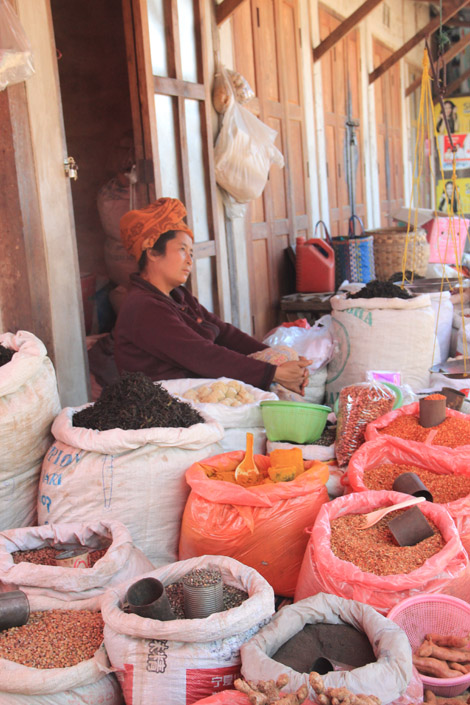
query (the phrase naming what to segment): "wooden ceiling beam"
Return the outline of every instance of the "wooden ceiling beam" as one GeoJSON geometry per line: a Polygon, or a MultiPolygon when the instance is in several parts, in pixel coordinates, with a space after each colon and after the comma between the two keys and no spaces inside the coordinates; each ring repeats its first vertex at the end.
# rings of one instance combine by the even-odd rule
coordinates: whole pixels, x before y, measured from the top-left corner
{"type": "MultiPolygon", "coordinates": [[[[445,88],[444,98],[451,97],[455,91],[461,84],[465,80],[470,77],[470,68],[465,71],[456,79],[445,88]]],[[[439,100],[439,96],[436,96],[433,101],[436,104],[439,100]]]]}
{"type": "Polygon", "coordinates": [[[215,13],[216,21],[217,25],[219,25],[230,17],[242,3],[247,0],[223,0],[223,2],[215,6],[215,13]]]}
{"type": "MultiPolygon", "coordinates": [[[[407,53],[436,29],[440,26],[440,17],[438,16],[430,21],[401,47],[396,51],[381,64],[369,74],[369,84],[371,84],[380,77],[399,60],[404,57],[407,53]]],[[[442,20],[443,24],[465,6],[467,6],[470,0],[456,0],[451,7],[450,4],[443,12],[442,20]]]]}
{"type": "MultiPolygon", "coordinates": [[[[456,43],[441,56],[445,64],[449,63],[456,56],[464,50],[470,43],[470,33],[467,33],[456,43]]],[[[417,89],[421,84],[422,73],[417,79],[416,79],[406,88],[405,93],[405,97],[407,97],[417,89]]]]}
{"type": "Polygon", "coordinates": [[[351,31],[353,30],[355,26],[371,12],[383,0],[365,0],[366,1],[360,6],[324,39],[318,46],[313,49],[313,60],[318,61],[328,51],[351,31]]]}

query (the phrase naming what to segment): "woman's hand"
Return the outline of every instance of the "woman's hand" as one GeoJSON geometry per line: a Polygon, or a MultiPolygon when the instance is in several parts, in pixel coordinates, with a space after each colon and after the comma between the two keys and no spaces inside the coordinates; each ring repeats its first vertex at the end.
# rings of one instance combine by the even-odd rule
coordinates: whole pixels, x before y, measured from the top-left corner
{"type": "Polygon", "coordinates": [[[274,381],[295,392],[303,396],[304,394],[304,388],[308,381],[308,365],[312,364],[312,360],[307,360],[303,358],[297,361],[289,361],[277,366],[275,375],[274,376],[274,381]]]}

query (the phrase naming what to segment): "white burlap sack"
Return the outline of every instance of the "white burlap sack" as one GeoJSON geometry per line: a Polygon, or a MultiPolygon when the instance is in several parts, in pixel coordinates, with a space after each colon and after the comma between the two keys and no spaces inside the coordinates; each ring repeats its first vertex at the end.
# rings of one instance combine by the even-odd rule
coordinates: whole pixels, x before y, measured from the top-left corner
{"type": "Polygon", "coordinates": [[[61,411],[54,368],[43,343],[31,333],[20,331],[15,335],[8,333],[0,335],[0,345],[16,351],[10,362],[0,367],[0,530],[36,524],[36,505],[39,477],[42,459],[52,440],[50,431],[53,418],[61,411]]]}
{"type": "Polygon", "coordinates": [[[180,524],[189,489],[184,479],[185,472],[193,463],[221,452],[217,442],[224,436],[222,426],[208,418],[205,423],[196,424],[188,428],[153,428],[137,430],[123,430],[118,428],[103,432],[72,426],[72,416],[79,409],[64,408],[54,422],[52,432],[56,440],[44,458],[41,475],[38,502],[38,523],[86,522],[95,519],[116,519],[127,526],[135,543],[154,565],[162,565],[177,559],[180,524]]]}
{"type": "Polygon", "coordinates": [[[179,580],[187,573],[196,568],[220,568],[224,583],[243,589],[250,595],[239,607],[213,614],[204,619],[178,620],[162,622],[125,613],[120,609],[130,582],[108,591],[102,600],[102,611],[105,624],[105,642],[107,653],[120,681],[127,704],[159,705],[164,702],[173,705],[188,705],[211,694],[215,689],[231,687],[240,670],[240,647],[253,636],[274,612],[274,596],[272,588],[256,571],[231,558],[216,556],[201,556],[163,567],[149,574],[167,585],[179,580]]]}
{"type": "Polygon", "coordinates": [[[315,693],[309,685],[308,673],[300,673],[271,658],[283,644],[303,629],[306,624],[349,624],[366,634],[374,650],[377,661],[350,671],[334,671],[323,676],[325,687],[345,687],[355,694],[363,693],[377,696],[384,705],[391,703],[414,705],[422,701],[423,688],[419,677],[413,672],[411,647],[404,631],[393,622],[381,615],[368,605],[355,601],[321,593],[283,608],[276,614],[268,625],[264,627],[246,644],[241,647],[242,663],[242,674],[246,680],[275,680],[284,672],[289,676],[289,691],[294,692],[304,684],[308,686],[310,699],[316,702],[315,693]]]}
{"type": "Polygon", "coordinates": [[[130,533],[124,525],[116,521],[97,521],[86,524],[48,524],[43,526],[14,529],[0,533],[0,581],[11,587],[23,590],[28,597],[32,609],[54,609],[62,607],[67,603],[67,609],[99,609],[102,595],[108,588],[152,569],[153,565],[133,543],[130,533]],[[15,551],[24,551],[37,549],[52,545],[69,543],[84,545],[93,549],[103,548],[109,545],[105,555],[91,568],[65,568],[57,566],[38,565],[26,562],[15,564],[11,554],[15,551]]]}
{"type": "MultiPolygon", "coordinates": [[[[113,674],[104,648],[102,645],[90,659],[68,668],[40,669],[24,666],[15,662],[0,658],[0,705],[99,705],[122,705],[123,697],[116,678],[113,674]]],[[[38,605],[37,609],[48,609],[46,605],[38,605]]],[[[65,603],[62,609],[71,609],[65,603]]]]}
{"type": "Polygon", "coordinates": [[[274,393],[262,390],[246,383],[242,383],[249,393],[255,397],[255,401],[235,408],[219,403],[202,403],[187,399],[183,396],[186,391],[202,386],[209,386],[216,382],[230,383],[230,378],[222,377],[218,379],[187,378],[161,381],[161,384],[173,395],[177,396],[190,403],[200,412],[209,416],[224,427],[224,436],[220,442],[221,452],[227,452],[244,449],[246,445],[246,432],[251,431],[254,436],[254,453],[264,455],[266,450],[266,434],[261,413],[260,402],[264,400],[277,400],[278,396],[274,393]]]}
{"type": "Polygon", "coordinates": [[[367,370],[385,370],[400,371],[402,384],[409,384],[415,391],[427,387],[429,380],[429,369],[432,364],[434,333],[436,322],[430,298],[427,294],[414,297],[408,300],[396,298],[348,299],[343,295],[334,296],[331,300],[332,307],[333,333],[337,342],[337,351],[328,366],[327,393],[327,403],[333,404],[341,389],[345,386],[366,381],[367,370]]]}

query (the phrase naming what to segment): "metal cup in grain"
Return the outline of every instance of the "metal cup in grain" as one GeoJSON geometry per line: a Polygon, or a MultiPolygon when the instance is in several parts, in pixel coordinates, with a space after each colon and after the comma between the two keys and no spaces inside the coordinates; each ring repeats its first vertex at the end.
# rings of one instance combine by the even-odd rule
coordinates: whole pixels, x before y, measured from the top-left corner
{"type": "Polygon", "coordinates": [[[18,627],[26,624],[29,618],[30,610],[29,600],[24,592],[20,590],[14,590],[0,593],[0,630],[9,629],[13,627],[18,627]]]}
{"type": "Polygon", "coordinates": [[[55,556],[55,562],[57,566],[71,568],[90,568],[90,554],[89,549],[82,547],[71,550],[62,551],[55,556]]]}
{"type": "Polygon", "coordinates": [[[446,397],[443,395],[439,395],[439,398],[435,398],[425,397],[420,399],[419,404],[419,422],[422,427],[427,428],[435,427],[445,421],[446,415],[446,397]]]}
{"type": "Polygon", "coordinates": [[[421,511],[419,507],[415,506],[390,521],[388,525],[389,529],[400,546],[412,546],[432,536],[434,532],[431,526],[421,511]]]}
{"type": "Polygon", "coordinates": [[[223,611],[223,583],[221,574],[219,574],[217,581],[213,584],[190,585],[182,578],[184,599],[184,607],[185,617],[189,619],[201,618],[205,618],[212,614],[223,611]]]}
{"type": "Polygon", "coordinates": [[[134,583],[127,589],[126,600],[128,604],[128,611],[142,617],[164,621],[174,620],[176,617],[172,610],[163,584],[158,579],[149,577],[150,578],[143,578],[134,583]]]}
{"type": "Polygon", "coordinates": [[[433,495],[424,484],[416,473],[410,472],[402,473],[394,480],[392,488],[395,491],[417,497],[424,497],[426,501],[433,502],[433,495]]]}
{"type": "Polygon", "coordinates": [[[448,387],[443,387],[441,392],[446,398],[446,407],[459,411],[461,408],[466,397],[464,393],[459,390],[448,387]]]}

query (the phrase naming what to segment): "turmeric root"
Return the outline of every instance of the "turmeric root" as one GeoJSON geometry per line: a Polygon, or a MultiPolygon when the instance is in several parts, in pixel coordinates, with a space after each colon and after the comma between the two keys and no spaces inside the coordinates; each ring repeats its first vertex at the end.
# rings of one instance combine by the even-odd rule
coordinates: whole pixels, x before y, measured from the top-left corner
{"type": "Polygon", "coordinates": [[[430,633],[425,636],[426,641],[431,641],[438,646],[455,648],[460,649],[465,647],[469,644],[470,640],[470,635],[462,637],[441,635],[430,633]]]}
{"type": "Polygon", "coordinates": [[[417,655],[424,657],[430,657],[444,661],[463,662],[469,661],[470,652],[446,647],[440,647],[429,641],[424,641],[419,650],[417,655]]]}
{"type": "Polygon", "coordinates": [[[437,699],[435,695],[431,690],[427,689],[424,692],[424,703],[428,704],[429,705],[437,705],[437,699]]]}
{"type": "Polygon", "coordinates": [[[436,658],[429,658],[413,655],[413,663],[419,672],[423,674],[439,678],[452,678],[462,675],[459,671],[449,668],[446,661],[442,661],[436,658]]]}

